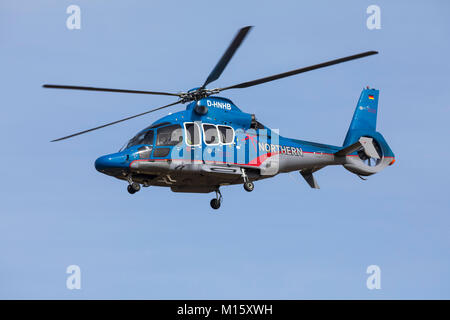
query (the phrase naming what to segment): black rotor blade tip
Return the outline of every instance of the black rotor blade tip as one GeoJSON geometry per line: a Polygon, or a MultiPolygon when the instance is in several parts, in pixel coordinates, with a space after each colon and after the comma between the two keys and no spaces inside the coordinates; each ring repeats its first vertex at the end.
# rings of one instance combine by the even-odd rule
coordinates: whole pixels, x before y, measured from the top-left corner
{"type": "Polygon", "coordinates": [[[226,67],[246,37],[248,33],[252,26],[247,26],[240,29],[233,39],[224,53],[214,68],[211,72],[201,88],[205,88],[209,84],[219,78],[226,67]]]}

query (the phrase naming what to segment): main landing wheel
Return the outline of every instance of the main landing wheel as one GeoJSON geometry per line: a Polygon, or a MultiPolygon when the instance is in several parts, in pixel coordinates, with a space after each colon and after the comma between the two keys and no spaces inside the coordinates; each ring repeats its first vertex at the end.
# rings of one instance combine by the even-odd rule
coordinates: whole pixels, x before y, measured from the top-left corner
{"type": "Polygon", "coordinates": [[[140,189],[140,185],[138,183],[134,182],[133,183],[128,185],[127,187],[127,191],[131,194],[133,194],[139,191],[140,189]]]}
{"type": "Polygon", "coordinates": [[[128,193],[132,194],[136,193],[135,192],[131,185],[128,185],[127,188],[128,193]]]}
{"type": "Polygon", "coordinates": [[[250,192],[254,190],[254,186],[253,182],[247,181],[249,182],[245,182],[244,185],[244,189],[248,192],[250,192]]]}
{"type": "Polygon", "coordinates": [[[219,199],[214,198],[214,199],[211,200],[210,204],[213,209],[219,209],[221,204],[219,199]]]}
{"type": "Polygon", "coordinates": [[[219,189],[218,189],[214,192],[216,192],[216,198],[213,198],[210,202],[211,207],[214,209],[219,209],[221,205],[221,203],[223,198],[219,189]]]}

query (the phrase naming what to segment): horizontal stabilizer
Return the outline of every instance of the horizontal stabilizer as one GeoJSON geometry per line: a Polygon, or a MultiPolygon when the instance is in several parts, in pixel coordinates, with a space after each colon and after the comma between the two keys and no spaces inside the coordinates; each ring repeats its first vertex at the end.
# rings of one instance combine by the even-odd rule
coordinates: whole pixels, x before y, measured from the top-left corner
{"type": "Polygon", "coordinates": [[[300,173],[306,181],[310,186],[312,188],[316,189],[320,189],[319,185],[318,184],[313,175],[313,172],[318,170],[307,169],[305,170],[301,170],[300,173]]]}
{"type": "Polygon", "coordinates": [[[335,153],[335,156],[345,156],[352,153],[356,151],[362,147],[362,144],[358,141],[340,150],[335,153]]]}
{"type": "Polygon", "coordinates": [[[357,151],[361,148],[363,148],[366,155],[371,158],[380,159],[378,152],[377,152],[373,143],[373,139],[368,137],[360,137],[359,141],[356,142],[340,150],[335,153],[335,156],[345,156],[357,151]]]}

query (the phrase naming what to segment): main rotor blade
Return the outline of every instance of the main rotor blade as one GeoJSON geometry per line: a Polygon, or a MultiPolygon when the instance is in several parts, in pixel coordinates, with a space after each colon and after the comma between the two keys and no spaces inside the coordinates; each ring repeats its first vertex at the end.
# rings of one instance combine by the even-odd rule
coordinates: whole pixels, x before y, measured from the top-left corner
{"type": "Polygon", "coordinates": [[[253,26],[246,26],[248,27],[241,28],[225,52],[215,67],[209,75],[207,79],[201,88],[205,88],[208,84],[218,79],[233,56],[236,51],[239,47],[252,27],[253,26]]]}
{"type": "Polygon", "coordinates": [[[227,87],[221,88],[218,90],[220,91],[237,88],[245,88],[276,80],[287,77],[321,68],[337,64],[348,61],[357,59],[376,54],[379,52],[376,51],[370,51],[346,57],[306,67],[286,72],[266,77],[250,81],[227,87]]]}
{"type": "Polygon", "coordinates": [[[138,90],[116,89],[104,88],[90,87],[82,86],[60,85],[48,84],[44,84],[43,86],[44,88],[63,89],[83,90],[92,91],[114,92],[123,93],[148,94],[157,95],[175,96],[179,96],[179,94],[169,93],[165,92],[143,91],[138,90]]]}
{"type": "Polygon", "coordinates": [[[119,123],[125,121],[144,115],[165,108],[178,104],[182,102],[182,100],[179,100],[179,101],[160,107],[151,110],[135,115],[119,120],[109,123],[93,128],[76,133],[60,138],[50,141],[53,142],[60,141],[66,139],[86,133],[99,129],[119,123]]]}

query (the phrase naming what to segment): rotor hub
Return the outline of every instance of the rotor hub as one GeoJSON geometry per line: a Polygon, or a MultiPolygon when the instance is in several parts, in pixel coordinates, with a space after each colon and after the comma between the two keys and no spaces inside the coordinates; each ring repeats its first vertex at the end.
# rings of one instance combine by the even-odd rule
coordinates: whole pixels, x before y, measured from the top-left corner
{"type": "Polygon", "coordinates": [[[187,103],[193,101],[197,101],[201,99],[205,98],[211,95],[219,93],[220,91],[218,88],[214,89],[196,88],[198,89],[194,89],[187,91],[189,92],[180,93],[179,95],[181,99],[181,103],[187,103]]]}

